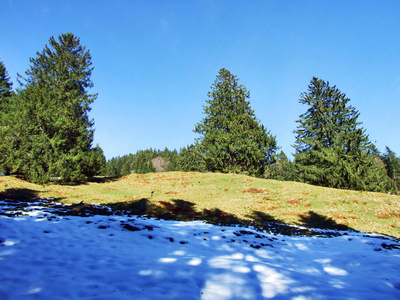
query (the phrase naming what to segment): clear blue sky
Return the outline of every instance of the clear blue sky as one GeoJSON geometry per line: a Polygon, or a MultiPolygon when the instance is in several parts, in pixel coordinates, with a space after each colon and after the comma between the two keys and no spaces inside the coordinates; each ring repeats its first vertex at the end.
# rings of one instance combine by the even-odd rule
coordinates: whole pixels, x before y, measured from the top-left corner
{"type": "Polygon", "coordinates": [[[50,0],[2,0],[0,4],[0,58],[4,63],[16,88],[16,73],[23,73],[29,68],[29,59],[44,48],[50,37],[69,32],[77,35],[92,54],[94,93],[100,93],[89,114],[95,121],[95,144],[99,143],[108,158],[150,148],[163,149],[179,149],[194,142],[197,135],[193,133],[194,125],[202,119],[207,93],[222,66],[238,76],[239,80],[251,93],[250,102],[258,118],[277,138],[278,144],[286,154],[293,153],[295,122],[307,108],[298,102],[300,93],[305,92],[312,77],[316,76],[335,85],[351,99],[350,103],[361,113],[359,118],[371,139],[382,152],[386,144],[400,156],[400,1],[339,0],[331,1],[245,1],[225,0],[178,1],[124,0],[117,1],[89,0],[58,1],[50,0]]]}

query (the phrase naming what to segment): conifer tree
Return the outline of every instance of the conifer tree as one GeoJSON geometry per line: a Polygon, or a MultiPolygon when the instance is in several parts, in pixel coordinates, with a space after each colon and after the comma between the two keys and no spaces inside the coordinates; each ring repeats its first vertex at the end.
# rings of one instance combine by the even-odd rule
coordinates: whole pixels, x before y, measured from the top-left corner
{"type": "Polygon", "coordinates": [[[275,154],[274,157],[274,163],[268,167],[268,178],[277,180],[286,181],[296,181],[297,179],[297,175],[294,164],[293,162],[289,160],[285,153],[282,150],[279,154],[275,154]]]}
{"type": "Polygon", "coordinates": [[[133,167],[134,172],[138,174],[143,174],[155,172],[155,169],[152,164],[152,159],[156,157],[157,157],[157,151],[150,148],[151,149],[137,151],[136,155],[135,156],[135,161],[133,167]]]}
{"type": "Polygon", "coordinates": [[[178,158],[177,165],[177,169],[181,171],[188,172],[205,172],[206,170],[204,156],[201,151],[200,146],[199,144],[193,144],[195,145],[190,145],[181,149],[178,158]]]}
{"type": "Polygon", "coordinates": [[[1,60],[0,63],[0,105],[6,99],[12,96],[12,84],[8,75],[8,73],[4,64],[1,60]]]}
{"type": "Polygon", "coordinates": [[[314,77],[311,81],[307,92],[301,94],[300,103],[308,106],[307,112],[301,115],[298,121],[299,125],[296,131],[295,154],[295,163],[302,180],[312,184],[338,188],[362,190],[387,191],[392,188],[383,169],[383,165],[374,153],[374,147],[358,121],[359,113],[354,107],[348,104],[350,100],[346,95],[338,90],[335,86],[331,87],[329,83],[314,77]]]}
{"type": "Polygon", "coordinates": [[[400,187],[400,158],[396,156],[396,153],[386,146],[386,151],[383,155],[383,160],[386,166],[387,173],[390,178],[394,181],[398,190],[400,187]]]}
{"type": "Polygon", "coordinates": [[[91,149],[93,138],[93,121],[89,119],[88,112],[97,95],[88,94],[88,90],[94,86],[90,78],[93,70],[90,53],[80,43],[79,38],[70,33],[59,35],[58,42],[53,36],[42,52],[37,52],[36,57],[30,59],[31,66],[25,73],[25,77],[20,76],[22,88],[12,102],[13,119],[12,128],[12,141],[11,148],[13,153],[10,159],[14,172],[20,172],[27,180],[45,182],[52,177],[61,178],[65,181],[79,180],[97,173],[98,164],[102,151],[91,149]]]}
{"type": "Polygon", "coordinates": [[[253,110],[251,109],[249,101],[250,94],[244,86],[238,84],[238,78],[222,67],[208,95],[207,105],[204,108],[205,118],[195,126],[195,132],[202,135],[200,141],[203,153],[205,154],[206,166],[209,171],[240,173],[259,176],[263,176],[267,165],[272,162],[272,154],[277,150],[276,140],[256,118],[253,110]]]}
{"type": "Polygon", "coordinates": [[[7,135],[9,128],[9,111],[10,113],[9,105],[12,95],[12,84],[9,77],[4,63],[0,60],[0,173],[8,173],[11,169],[7,163],[10,152],[8,145],[9,143],[9,139],[7,135]]]}

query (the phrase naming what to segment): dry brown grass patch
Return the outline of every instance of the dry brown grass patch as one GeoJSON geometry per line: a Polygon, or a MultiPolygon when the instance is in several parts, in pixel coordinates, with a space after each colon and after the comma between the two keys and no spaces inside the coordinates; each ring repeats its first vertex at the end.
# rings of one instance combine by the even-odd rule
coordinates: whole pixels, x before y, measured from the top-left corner
{"type": "Polygon", "coordinates": [[[376,216],[377,218],[382,219],[387,219],[391,217],[391,215],[389,214],[382,213],[378,213],[376,216]]]}
{"type": "Polygon", "coordinates": [[[333,214],[331,217],[331,218],[336,219],[344,220],[351,219],[357,219],[357,217],[355,216],[342,216],[337,214],[333,214]]]}
{"type": "Polygon", "coordinates": [[[267,210],[271,210],[269,211],[275,210],[280,208],[276,206],[271,206],[270,208],[269,206],[267,210]]]}
{"type": "Polygon", "coordinates": [[[257,193],[264,194],[262,193],[267,194],[270,192],[266,189],[250,188],[241,192],[244,193],[255,193],[255,194],[257,193]]]}
{"type": "Polygon", "coordinates": [[[290,216],[294,216],[298,217],[302,216],[306,216],[310,213],[308,212],[303,212],[299,213],[283,213],[282,215],[290,216]]]}
{"type": "Polygon", "coordinates": [[[289,200],[288,199],[287,204],[296,205],[300,204],[300,201],[296,199],[291,199],[293,200],[289,200]]]}
{"type": "Polygon", "coordinates": [[[55,190],[56,191],[50,191],[53,193],[59,195],[68,195],[68,193],[55,190]]]}
{"type": "Polygon", "coordinates": [[[267,201],[276,201],[279,199],[274,198],[264,197],[263,199],[267,201]]]}

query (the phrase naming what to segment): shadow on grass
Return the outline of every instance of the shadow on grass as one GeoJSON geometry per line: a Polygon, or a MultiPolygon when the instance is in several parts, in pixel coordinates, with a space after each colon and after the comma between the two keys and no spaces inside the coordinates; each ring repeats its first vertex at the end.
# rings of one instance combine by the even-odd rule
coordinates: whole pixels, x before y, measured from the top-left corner
{"type": "MultiPolygon", "coordinates": [[[[10,188],[12,189],[7,189],[3,192],[0,192],[0,200],[11,202],[23,202],[28,203],[37,202],[39,198],[40,199],[41,199],[40,194],[40,192],[35,190],[23,188],[10,188]]],[[[53,198],[52,201],[59,201],[65,198],[61,197],[58,197],[60,198],[53,198]]]]}
{"type": "Polygon", "coordinates": [[[143,199],[127,202],[111,203],[106,205],[114,214],[121,215],[144,215],[155,218],[170,220],[187,221],[198,220],[202,220],[212,224],[230,226],[240,225],[246,227],[251,226],[257,229],[276,234],[289,235],[318,235],[321,233],[312,228],[329,230],[326,234],[331,236],[338,235],[337,230],[352,230],[347,226],[337,223],[332,219],[311,211],[308,215],[301,216],[299,227],[295,225],[291,225],[268,214],[258,211],[254,211],[245,218],[240,218],[233,214],[225,212],[217,208],[212,209],[196,210],[196,204],[191,202],[180,199],[174,199],[170,201],[153,201],[143,198],[143,199]]]}
{"type": "Polygon", "coordinates": [[[288,224],[283,221],[263,212],[257,211],[253,211],[252,214],[246,216],[252,220],[251,225],[258,229],[266,231],[272,233],[286,235],[316,235],[316,232],[306,228],[301,228],[288,224]]]}
{"type": "Polygon", "coordinates": [[[155,202],[144,198],[136,201],[112,203],[106,205],[117,215],[144,215],[156,218],[170,220],[188,221],[197,220],[203,220],[213,224],[226,225],[232,225],[241,224],[242,221],[234,215],[225,212],[219,209],[206,209],[199,211],[195,209],[196,204],[182,199],[173,199],[170,201],[159,201],[155,202]]]}
{"type": "Polygon", "coordinates": [[[105,205],[95,205],[83,203],[84,202],[66,206],[58,203],[62,198],[48,200],[40,198],[40,192],[28,189],[8,189],[0,195],[0,200],[6,201],[8,205],[12,204],[15,208],[23,208],[29,206],[31,203],[41,201],[43,206],[51,205],[52,212],[62,215],[86,216],[101,215],[124,215],[129,216],[136,215],[168,220],[188,221],[197,220],[202,220],[215,225],[233,226],[238,225],[247,227],[251,226],[259,230],[266,231],[270,233],[286,235],[318,235],[322,233],[312,229],[314,228],[327,230],[331,232],[325,232],[326,235],[338,235],[337,230],[345,231],[352,229],[345,225],[337,223],[332,219],[311,211],[306,215],[300,217],[300,222],[297,224],[303,227],[288,224],[272,216],[260,211],[254,211],[244,218],[240,218],[233,214],[221,210],[217,208],[198,210],[196,208],[196,204],[182,199],[173,199],[170,201],[151,201],[146,198],[125,202],[109,203],[105,205]]]}
{"type": "Polygon", "coordinates": [[[112,182],[117,181],[123,177],[125,176],[100,176],[98,177],[91,177],[82,182],[82,184],[84,184],[88,182],[103,183],[112,182]]]}
{"type": "Polygon", "coordinates": [[[86,185],[91,182],[98,183],[103,183],[112,182],[116,181],[120,179],[125,176],[115,176],[111,177],[103,176],[98,176],[94,177],[90,177],[85,179],[73,181],[65,181],[61,178],[52,178],[48,184],[75,186],[86,185]]]}
{"type": "Polygon", "coordinates": [[[336,221],[331,218],[321,215],[312,211],[311,211],[307,214],[309,215],[301,216],[300,217],[300,224],[298,225],[304,226],[310,228],[326,229],[331,230],[339,230],[343,231],[352,230],[354,230],[346,225],[337,223],[336,221]]]}

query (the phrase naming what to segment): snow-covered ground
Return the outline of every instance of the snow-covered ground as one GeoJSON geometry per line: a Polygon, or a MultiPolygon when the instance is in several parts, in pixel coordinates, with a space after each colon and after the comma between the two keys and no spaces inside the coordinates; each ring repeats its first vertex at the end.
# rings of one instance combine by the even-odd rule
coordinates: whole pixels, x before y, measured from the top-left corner
{"type": "MultiPolygon", "coordinates": [[[[88,217],[62,216],[55,213],[44,212],[42,206],[24,207],[24,215],[8,216],[0,215],[0,299],[205,299],[260,299],[264,298],[285,299],[400,299],[400,252],[398,240],[351,232],[335,237],[294,237],[262,233],[248,228],[215,226],[200,221],[186,222],[158,220],[141,217],[107,216],[92,216],[88,217]]],[[[0,213],[6,214],[7,202],[0,202],[0,213]]]]}

